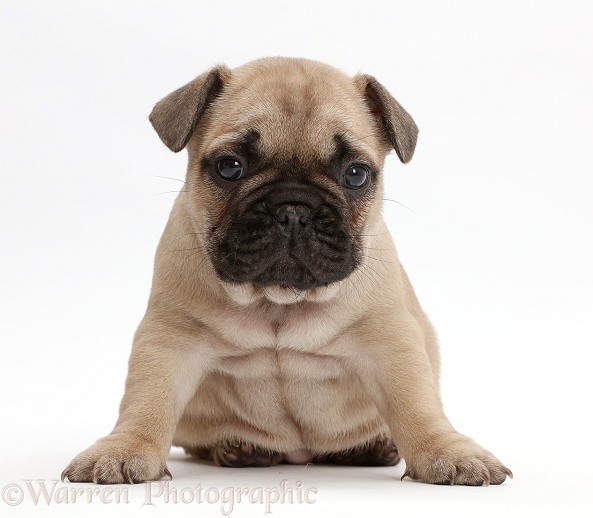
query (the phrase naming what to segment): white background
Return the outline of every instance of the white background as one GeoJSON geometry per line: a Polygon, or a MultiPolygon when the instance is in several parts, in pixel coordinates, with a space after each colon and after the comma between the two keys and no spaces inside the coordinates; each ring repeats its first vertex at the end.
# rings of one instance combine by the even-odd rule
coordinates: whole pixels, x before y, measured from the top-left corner
{"type": "MultiPolygon", "coordinates": [[[[352,516],[591,516],[592,496],[591,402],[593,181],[593,3],[585,1],[338,1],[50,2],[0,1],[0,369],[1,433],[0,488],[28,479],[55,479],[74,455],[110,430],[115,421],[133,333],[144,312],[150,285],[154,251],[180,182],[157,177],[183,178],[186,156],[166,150],[146,119],[155,101],[219,61],[234,66],[264,55],[300,56],[325,61],[352,74],[361,71],[375,75],[416,119],[421,131],[415,158],[404,167],[391,155],[386,164],[387,197],[410,208],[386,201],[384,213],[417,293],[440,335],[443,364],[442,390],[447,414],[457,428],[489,448],[514,471],[515,479],[489,488],[439,487],[399,480],[404,468],[356,468],[280,466],[267,469],[227,470],[184,460],[181,451],[173,451],[169,463],[176,487],[274,487],[283,479],[318,489],[315,504],[275,505],[273,515],[352,516]]],[[[163,503],[143,507],[144,487],[135,486],[129,504],[33,504],[29,494],[19,506],[0,505],[2,516],[79,516],[84,513],[124,515],[219,515],[218,505],[163,503]]],[[[235,507],[232,516],[264,516],[264,506],[249,503],[235,507]]]]}

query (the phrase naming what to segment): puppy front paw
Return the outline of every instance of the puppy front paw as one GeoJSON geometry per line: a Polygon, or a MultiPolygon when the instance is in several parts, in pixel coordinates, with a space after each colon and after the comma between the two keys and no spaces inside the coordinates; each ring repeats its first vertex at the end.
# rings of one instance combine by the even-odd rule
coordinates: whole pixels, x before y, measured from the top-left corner
{"type": "Polygon", "coordinates": [[[417,450],[406,458],[406,470],[402,478],[408,477],[426,482],[435,484],[466,485],[478,486],[503,483],[507,476],[513,478],[512,472],[501,463],[496,457],[467,437],[455,432],[432,440],[427,442],[425,446],[417,450]]]}
{"type": "Polygon", "coordinates": [[[93,445],[76,456],[62,473],[61,478],[63,482],[66,478],[71,482],[92,482],[98,484],[136,483],[151,480],[158,480],[164,476],[172,477],[166,466],[164,457],[154,445],[145,439],[133,434],[118,433],[107,436],[99,440],[93,445]]]}

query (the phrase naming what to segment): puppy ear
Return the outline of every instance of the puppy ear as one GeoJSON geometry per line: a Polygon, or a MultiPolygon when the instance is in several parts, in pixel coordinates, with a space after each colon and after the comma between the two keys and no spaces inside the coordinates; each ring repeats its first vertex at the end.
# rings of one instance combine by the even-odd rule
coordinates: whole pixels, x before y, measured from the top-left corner
{"type": "Polygon", "coordinates": [[[230,77],[231,72],[225,65],[220,65],[202,74],[184,86],[172,92],[157,103],[150,114],[149,119],[157,133],[166,146],[176,153],[182,150],[188,142],[200,118],[209,104],[214,100],[230,77]]]}
{"type": "Polygon", "coordinates": [[[413,119],[380,83],[373,76],[360,74],[355,77],[355,81],[364,96],[370,111],[377,120],[386,138],[395,150],[401,162],[406,163],[410,161],[415,150],[418,133],[418,129],[413,119]]]}

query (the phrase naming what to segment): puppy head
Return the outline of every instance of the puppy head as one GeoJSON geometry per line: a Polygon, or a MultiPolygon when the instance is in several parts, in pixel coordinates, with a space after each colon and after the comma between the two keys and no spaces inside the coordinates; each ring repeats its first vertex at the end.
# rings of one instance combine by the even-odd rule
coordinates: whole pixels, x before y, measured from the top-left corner
{"type": "Polygon", "coordinates": [[[336,292],[335,287],[359,266],[364,256],[365,236],[380,217],[382,194],[381,170],[386,155],[393,147],[402,162],[409,162],[414,151],[418,130],[412,118],[374,78],[363,74],[352,78],[329,66],[309,60],[284,58],[265,58],[232,70],[219,65],[158,102],[149,119],[165,144],[176,153],[187,146],[189,158],[185,197],[199,240],[220,279],[238,301],[243,294],[259,290],[273,301],[284,303],[302,300],[324,300],[336,292]]]}

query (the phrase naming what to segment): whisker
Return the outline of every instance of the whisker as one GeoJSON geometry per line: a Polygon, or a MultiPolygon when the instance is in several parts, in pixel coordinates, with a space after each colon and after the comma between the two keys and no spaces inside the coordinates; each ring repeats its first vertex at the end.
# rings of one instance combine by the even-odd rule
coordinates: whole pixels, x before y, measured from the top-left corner
{"type": "Polygon", "coordinates": [[[376,281],[381,280],[384,278],[384,275],[383,275],[378,271],[367,263],[364,266],[372,272],[374,273],[376,277],[375,276],[376,281]]]}
{"type": "Polygon", "coordinates": [[[382,233],[376,234],[352,234],[348,236],[342,236],[344,237],[336,236],[332,236],[332,239],[341,240],[347,240],[353,237],[377,237],[390,234],[390,233],[391,232],[387,231],[382,233]]]}
{"type": "Polygon", "coordinates": [[[183,180],[176,178],[171,177],[167,177],[156,175],[149,175],[156,178],[158,178],[167,179],[177,181],[184,183],[186,183],[185,180],[183,180]]]}
{"type": "Polygon", "coordinates": [[[185,257],[188,259],[190,259],[201,253],[202,251],[201,249],[197,249],[197,251],[191,254],[189,254],[185,257]]]}
{"type": "Polygon", "coordinates": [[[188,248],[171,250],[167,251],[167,253],[176,252],[189,251],[194,250],[198,250],[202,248],[200,247],[191,247],[193,248],[188,248]]]}
{"type": "Polygon", "coordinates": [[[346,278],[350,283],[355,292],[359,299],[362,299],[362,295],[357,285],[353,281],[350,276],[346,277],[346,278]]]}
{"type": "Polygon", "coordinates": [[[188,192],[185,190],[182,190],[178,191],[168,191],[157,193],[152,196],[155,196],[164,194],[175,193],[183,193],[188,192]]]}
{"type": "Polygon", "coordinates": [[[204,255],[204,256],[197,266],[191,273],[192,276],[197,272],[206,264],[207,256],[208,255],[204,255]]]}
{"type": "Polygon", "coordinates": [[[381,259],[367,255],[366,257],[370,259],[372,259],[379,262],[390,264],[395,264],[395,262],[394,261],[390,261],[381,259]]]}
{"type": "Polygon", "coordinates": [[[396,249],[394,248],[378,248],[366,246],[364,246],[362,247],[366,250],[379,251],[396,251],[396,249]]]}
{"type": "Polygon", "coordinates": [[[365,268],[374,274],[374,275],[369,274],[369,277],[374,284],[378,287],[379,286],[379,281],[383,279],[383,275],[382,275],[376,270],[367,263],[363,263],[362,265],[363,269],[365,268]]]}
{"type": "Polygon", "coordinates": [[[363,275],[375,286],[377,285],[377,280],[368,272],[364,269],[368,266],[365,264],[361,264],[359,268],[360,273],[363,275]]]}
{"type": "Polygon", "coordinates": [[[396,200],[391,199],[383,198],[384,201],[388,201],[391,202],[396,203],[401,206],[405,208],[411,212],[414,213],[414,211],[402,203],[396,200]]]}

